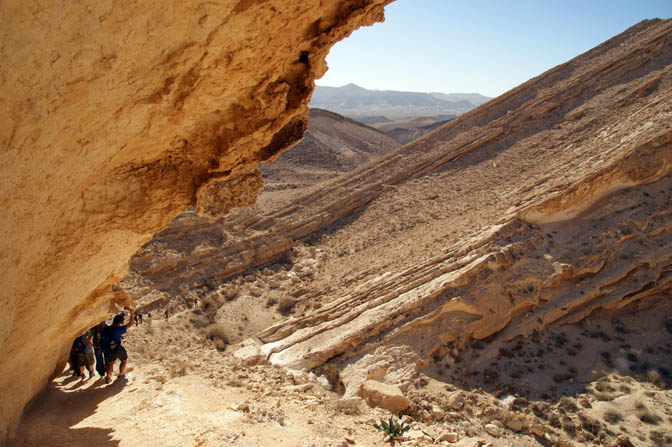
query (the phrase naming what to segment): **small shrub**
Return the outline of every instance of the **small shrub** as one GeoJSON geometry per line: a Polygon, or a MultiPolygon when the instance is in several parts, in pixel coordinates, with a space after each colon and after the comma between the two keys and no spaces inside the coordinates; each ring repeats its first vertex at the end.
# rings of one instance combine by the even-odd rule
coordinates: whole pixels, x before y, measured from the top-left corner
{"type": "Polygon", "coordinates": [[[214,315],[220,306],[220,304],[215,297],[211,295],[201,300],[201,308],[204,313],[208,315],[214,315]]]}
{"type": "Polygon", "coordinates": [[[635,414],[642,422],[651,425],[656,425],[660,423],[662,419],[658,416],[650,411],[645,405],[638,401],[635,406],[636,410],[635,414]]]}
{"type": "Polygon", "coordinates": [[[663,384],[662,376],[660,372],[652,369],[648,371],[647,376],[648,381],[654,384],[659,386],[663,384]]]}
{"type": "Polygon", "coordinates": [[[228,288],[223,291],[223,296],[226,301],[231,301],[235,299],[238,295],[238,293],[235,289],[231,288],[228,288]]]}
{"type": "Polygon", "coordinates": [[[273,296],[271,296],[267,299],[266,303],[266,307],[271,307],[276,304],[277,304],[277,298],[273,296]]]}
{"type": "Polygon", "coordinates": [[[562,423],[562,429],[572,438],[576,436],[577,431],[577,427],[575,423],[569,419],[567,420],[563,420],[562,423]]]}
{"type": "Polygon", "coordinates": [[[186,374],[188,370],[188,365],[185,361],[181,360],[177,360],[177,361],[172,367],[171,365],[170,373],[172,377],[177,377],[186,375],[186,374]]]}
{"type": "Polygon", "coordinates": [[[622,415],[616,411],[612,410],[607,410],[604,415],[604,419],[607,423],[612,424],[616,424],[622,421],[623,419],[622,415]]]}
{"type": "Polygon", "coordinates": [[[672,445],[672,435],[667,435],[661,432],[657,431],[651,431],[649,434],[649,439],[657,446],[667,446],[672,445]]]}
{"type": "Polygon", "coordinates": [[[205,281],[205,285],[211,290],[215,290],[218,286],[218,285],[217,281],[213,278],[210,278],[205,281]]]}
{"type": "Polygon", "coordinates": [[[229,342],[229,338],[227,332],[225,328],[222,324],[218,323],[214,323],[201,330],[201,332],[206,338],[214,342],[216,347],[219,351],[226,349],[226,346],[229,342]]]}
{"type": "Polygon", "coordinates": [[[557,414],[553,413],[548,420],[550,425],[555,428],[561,428],[562,424],[561,423],[560,417],[557,414]]]}
{"type": "Polygon", "coordinates": [[[597,436],[601,429],[601,425],[600,422],[588,416],[579,413],[579,418],[581,421],[581,428],[585,431],[593,435],[593,436],[597,436]]]}
{"type": "Polygon", "coordinates": [[[408,423],[402,422],[397,421],[391,416],[387,422],[381,419],[380,424],[374,423],[374,429],[381,431],[392,438],[399,437],[403,435],[407,431],[412,427],[408,423]]]}
{"type": "Polygon", "coordinates": [[[200,329],[205,327],[209,325],[210,321],[206,316],[202,315],[192,315],[189,317],[189,321],[194,328],[200,329]]]}
{"type": "Polygon", "coordinates": [[[567,412],[574,413],[578,411],[579,410],[573,400],[565,396],[563,396],[560,400],[558,406],[563,410],[567,412]]]}
{"type": "Polygon", "coordinates": [[[314,369],[314,373],[319,376],[324,376],[328,381],[331,385],[334,391],[339,391],[343,389],[343,385],[340,379],[340,371],[338,367],[332,363],[328,362],[314,369]]]}
{"type": "Polygon", "coordinates": [[[289,297],[284,297],[279,300],[278,307],[278,311],[283,314],[287,314],[291,312],[296,304],[297,300],[293,298],[289,297]]]}

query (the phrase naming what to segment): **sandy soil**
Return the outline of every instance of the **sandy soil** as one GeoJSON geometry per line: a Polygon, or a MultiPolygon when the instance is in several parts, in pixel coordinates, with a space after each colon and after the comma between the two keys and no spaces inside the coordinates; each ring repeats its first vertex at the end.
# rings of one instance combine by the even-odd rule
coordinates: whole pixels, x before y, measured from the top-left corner
{"type": "MultiPolygon", "coordinates": [[[[526,340],[478,342],[451,358],[422,372],[407,393],[412,403],[405,417],[413,426],[399,445],[429,445],[444,433],[456,433],[460,441],[445,445],[474,446],[481,441],[497,446],[600,445],[672,446],[672,338],[671,302],[663,298],[651,309],[630,308],[619,314],[597,315],[588,323],[560,326],[526,340]],[[494,437],[485,430],[488,423],[500,428],[494,437]]],[[[234,346],[218,351],[214,342],[201,336],[190,321],[194,309],[184,309],[167,319],[154,317],[128,332],[125,343],[130,355],[131,372],[108,385],[96,377],[85,382],[63,371],[26,413],[12,446],[215,446],[389,446],[372,424],[391,415],[388,411],[342,401],[324,378],[265,365],[246,366],[233,356],[234,346]]],[[[259,298],[254,303],[243,297],[221,303],[217,312],[226,314],[239,325],[242,337],[257,328],[244,325],[245,314],[265,309],[270,319],[282,317],[259,298]]]]}

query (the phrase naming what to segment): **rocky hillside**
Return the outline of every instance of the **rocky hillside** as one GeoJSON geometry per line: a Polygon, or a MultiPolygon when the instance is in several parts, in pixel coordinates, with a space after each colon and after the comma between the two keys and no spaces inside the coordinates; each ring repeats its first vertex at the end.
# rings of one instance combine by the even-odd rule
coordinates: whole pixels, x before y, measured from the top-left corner
{"type": "Polygon", "coordinates": [[[456,118],[453,116],[435,122],[434,119],[428,119],[418,118],[402,122],[396,122],[389,124],[384,124],[379,126],[380,130],[401,144],[406,144],[446,124],[451,119],[456,118]]]}
{"type": "Polygon", "coordinates": [[[329,179],[372,161],[400,146],[396,140],[377,130],[335,113],[319,109],[311,109],[304,138],[289,151],[282,154],[275,162],[261,166],[265,192],[281,189],[295,189],[329,179]]]}
{"type": "MultiPolygon", "coordinates": [[[[273,363],[299,369],[310,369],[329,361],[367,370],[361,363],[373,353],[400,345],[411,351],[420,368],[445,360],[477,339],[511,340],[545,330],[550,325],[578,322],[600,311],[612,311],[669,297],[671,285],[670,232],[672,189],[672,131],[669,127],[672,79],[672,21],[645,21],[584,54],[533,79],[502,96],[454,120],[438,130],[287,205],[260,204],[248,210],[238,211],[221,223],[222,245],[202,245],[195,254],[175,253],[167,264],[144,255],[135,263],[135,272],[153,280],[155,288],[186,281],[193,286],[225,290],[236,275],[278,262],[285,267],[255,276],[255,291],[262,294],[274,289],[297,296],[304,313],[260,332],[263,353],[273,363]],[[296,244],[305,244],[309,257],[303,261],[289,255],[296,244]]],[[[362,382],[353,378],[346,386],[354,394],[362,382]]],[[[381,381],[399,380],[382,374],[381,381]]]]}

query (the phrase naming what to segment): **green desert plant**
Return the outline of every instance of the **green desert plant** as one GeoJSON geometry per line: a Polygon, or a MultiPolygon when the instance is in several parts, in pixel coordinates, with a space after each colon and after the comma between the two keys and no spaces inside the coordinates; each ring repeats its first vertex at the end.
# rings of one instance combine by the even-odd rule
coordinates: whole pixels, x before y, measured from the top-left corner
{"type": "Polygon", "coordinates": [[[402,435],[412,427],[410,425],[402,421],[401,422],[396,420],[391,416],[388,421],[381,419],[380,424],[374,423],[374,428],[385,433],[385,434],[393,439],[402,435]]]}

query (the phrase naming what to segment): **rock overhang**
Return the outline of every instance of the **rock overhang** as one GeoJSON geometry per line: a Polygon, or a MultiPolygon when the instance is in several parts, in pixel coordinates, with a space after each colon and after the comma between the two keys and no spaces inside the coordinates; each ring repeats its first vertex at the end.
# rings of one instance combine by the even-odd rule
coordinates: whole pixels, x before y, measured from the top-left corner
{"type": "Polygon", "coordinates": [[[65,355],[71,338],[108,312],[112,303],[126,303],[129,298],[111,288],[125,273],[129,256],[180,212],[192,206],[204,215],[215,215],[253,203],[263,184],[255,164],[272,160],[302,137],[313,81],[326,71],[325,57],[331,45],[347,36],[356,28],[383,20],[384,6],[393,0],[268,1],[258,2],[245,0],[197,4],[156,1],[124,5],[111,1],[94,1],[86,6],[6,1],[0,7],[0,21],[3,25],[0,96],[0,141],[4,148],[1,180],[3,236],[0,241],[3,293],[1,301],[6,322],[0,330],[0,388],[4,391],[0,410],[0,439],[5,439],[20,416],[22,407],[46,384],[65,355]]]}

